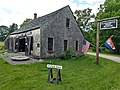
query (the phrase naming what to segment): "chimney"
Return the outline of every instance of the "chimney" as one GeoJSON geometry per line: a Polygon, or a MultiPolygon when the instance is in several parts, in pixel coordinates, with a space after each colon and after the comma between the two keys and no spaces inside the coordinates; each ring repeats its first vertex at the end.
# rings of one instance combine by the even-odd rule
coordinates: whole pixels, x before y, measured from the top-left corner
{"type": "Polygon", "coordinates": [[[34,14],[34,19],[36,19],[37,18],[37,14],[35,12],[34,14]]]}

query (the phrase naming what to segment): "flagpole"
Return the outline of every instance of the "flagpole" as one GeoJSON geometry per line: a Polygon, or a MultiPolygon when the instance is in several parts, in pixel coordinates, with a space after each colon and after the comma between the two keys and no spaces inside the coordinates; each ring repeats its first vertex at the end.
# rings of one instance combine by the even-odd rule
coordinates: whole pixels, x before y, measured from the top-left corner
{"type": "Polygon", "coordinates": [[[97,36],[96,45],[96,63],[98,66],[99,60],[99,31],[100,27],[98,26],[100,26],[100,22],[98,20],[97,25],[97,34],[96,38],[97,36]]]}

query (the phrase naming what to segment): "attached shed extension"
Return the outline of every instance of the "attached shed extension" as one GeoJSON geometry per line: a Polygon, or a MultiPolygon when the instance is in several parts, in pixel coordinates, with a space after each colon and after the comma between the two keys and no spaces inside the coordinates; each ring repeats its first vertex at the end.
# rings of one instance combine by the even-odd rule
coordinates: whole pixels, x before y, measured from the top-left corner
{"type": "Polygon", "coordinates": [[[8,51],[13,52],[25,52],[25,55],[30,56],[41,58],[53,57],[57,57],[65,53],[66,50],[70,48],[73,50],[73,55],[82,55],[82,46],[83,36],[79,27],[78,26],[73,14],[69,6],[66,6],[56,11],[41,17],[36,18],[34,19],[29,23],[23,27],[11,33],[9,37],[5,40],[5,46],[8,51]],[[9,46],[6,46],[7,45],[9,46]]]}

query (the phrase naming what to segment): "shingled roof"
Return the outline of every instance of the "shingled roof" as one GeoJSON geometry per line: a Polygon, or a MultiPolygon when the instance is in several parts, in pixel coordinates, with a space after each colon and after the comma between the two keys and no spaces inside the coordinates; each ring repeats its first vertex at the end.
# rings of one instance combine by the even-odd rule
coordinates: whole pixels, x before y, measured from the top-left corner
{"type": "Polygon", "coordinates": [[[33,30],[37,28],[39,28],[47,22],[55,17],[59,12],[68,7],[70,8],[69,5],[66,6],[60,9],[49,14],[45,15],[41,17],[39,17],[30,21],[29,23],[17,30],[11,33],[12,34],[16,34],[29,31],[29,30],[33,30]]]}

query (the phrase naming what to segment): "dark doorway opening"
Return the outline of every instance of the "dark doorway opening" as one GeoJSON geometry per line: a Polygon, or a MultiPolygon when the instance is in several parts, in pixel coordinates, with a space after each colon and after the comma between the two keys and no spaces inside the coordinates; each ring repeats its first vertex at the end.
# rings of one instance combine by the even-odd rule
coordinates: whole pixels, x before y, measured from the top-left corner
{"type": "Polygon", "coordinates": [[[33,37],[31,37],[30,49],[30,51],[33,51],[33,37]]]}
{"type": "Polygon", "coordinates": [[[19,52],[25,52],[25,38],[20,38],[19,41],[19,52]]]}

